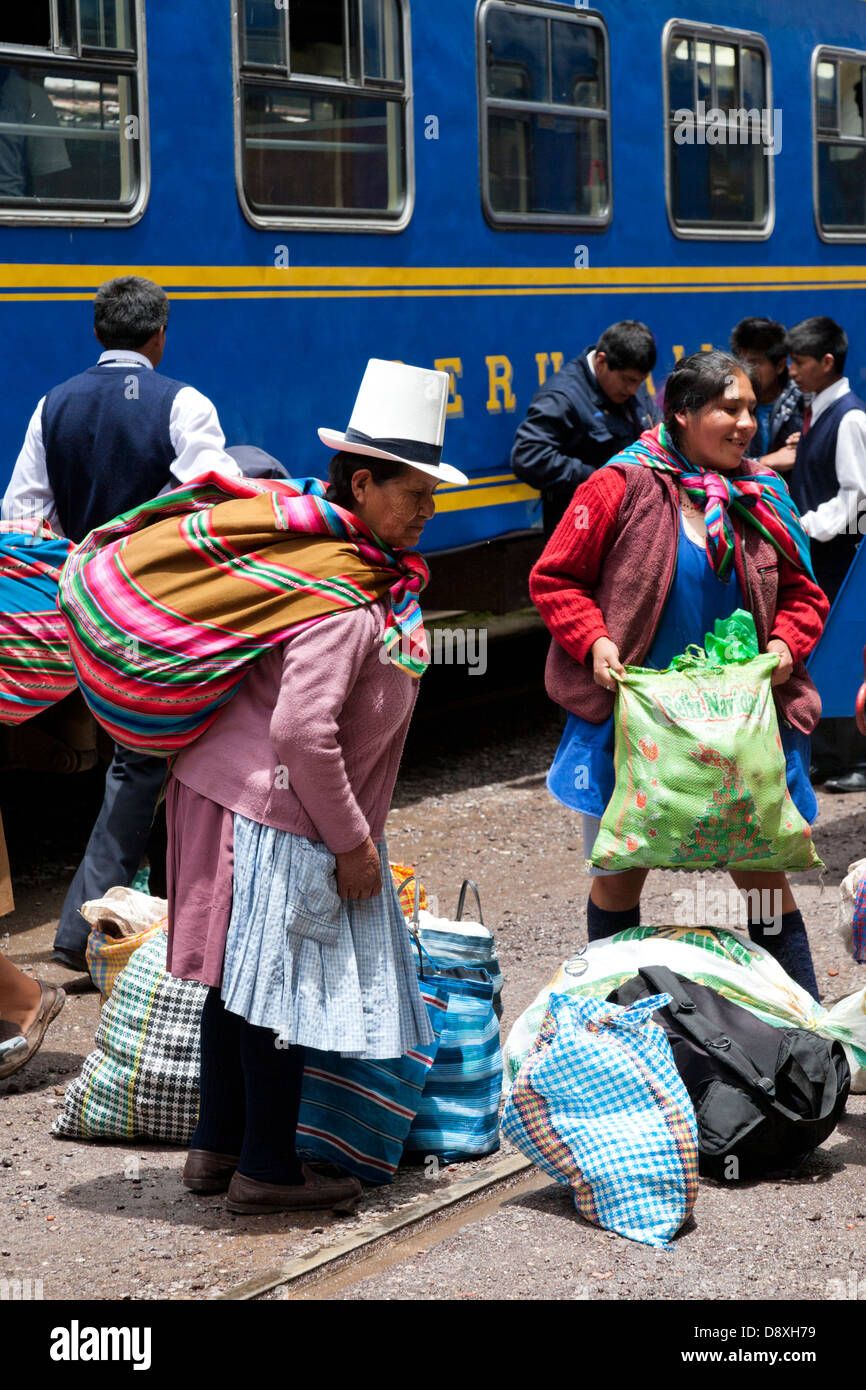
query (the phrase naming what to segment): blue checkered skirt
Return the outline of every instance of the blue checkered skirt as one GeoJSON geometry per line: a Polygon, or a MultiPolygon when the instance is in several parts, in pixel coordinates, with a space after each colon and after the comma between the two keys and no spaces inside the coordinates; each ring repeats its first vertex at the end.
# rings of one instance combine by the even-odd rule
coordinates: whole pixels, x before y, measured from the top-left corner
{"type": "Polygon", "coordinates": [[[390,872],[385,840],[379,846],[383,890],[369,900],[341,901],[336,892],[335,860],[324,844],[252,821],[235,812],[233,901],[224,959],[222,997],[227,1009],[254,1025],[269,1028],[287,1043],[367,1059],[395,1058],[435,1040],[418,987],[414,951],[390,872]]]}

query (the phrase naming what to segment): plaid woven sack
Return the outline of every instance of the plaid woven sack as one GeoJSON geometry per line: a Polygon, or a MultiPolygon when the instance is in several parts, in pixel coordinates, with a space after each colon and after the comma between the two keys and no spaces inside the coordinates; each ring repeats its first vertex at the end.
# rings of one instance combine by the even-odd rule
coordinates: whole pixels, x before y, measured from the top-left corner
{"type": "MultiPolygon", "coordinates": [[[[120,975],[102,1013],[93,1051],[85,1060],[79,1077],[67,1087],[63,1110],[51,1130],[55,1135],[78,1138],[150,1139],[187,1145],[196,1126],[199,1105],[200,1019],[207,986],[174,978],[166,972],[166,936],[161,930],[136,952],[120,975]]],[[[390,1182],[401,1159],[405,1137],[414,1118],[435,1049],[435,1044],[393,1061],[377,1062],[356,1060],[310,1050],[304,1077],[298,1131],[298,1148],[335,1163],[370,1183],[390,1182]]],[[[438,993],[421,987],[427,1008],[440,1019],[446,1011],[438,993]]]]}
{"type": "Polygon", "coordinates": [[[425,964],[418,980],[437,1042],[434,1061],[429,1071],[420,1103],[405,1143],[406,1152],[435,1156],[444,1163],[474,1158],[494,1152],[499,1146],[498,1110],[502,1084],[502,1058],[498,1020],[493,1005],[493,983],[486,971],[457,967],[444,969],[425,964]]]}
{"type": "Polygon", "coordinates": [[[165,930],[162,926],[156,925],[130,937],[115,939],[93,928],[89,934],[86,950],[86,961],[91,978],[102,996],[103,1004],[108,999],[120,975],[136,951],[159,932],[165,930]]]}
{"type": "Polygon", "coordinates": [[[664,1248],[692,1213],[697,1193],[698,1172],[697,1127],[693,1106],[674,1062],[669,1042],[651,1014],[671,1000],[669,995],[656,995],[625,1008],[596,999],[573,999],[553,994],[537,1038],[515,1081],[502,1116],[501,1131],[520,1151],[556,1180],[572,1187],[576,1209],[586,1220],[640,1242],[664,1248]]]}
{"type": "Polygon", "coordinates": [[[63,1110],[51,1129],[54,1135],[79,1138],[145,1138],[187,1145],[196,1123],[199,1103],[200,1018],[207,987],[197,982],[178,980],[165,971],[167,937],[161,930],[133,954],[102,1010],[93,1050],[85,1060],[80,1075],[67,1087],[63,1110]]]}

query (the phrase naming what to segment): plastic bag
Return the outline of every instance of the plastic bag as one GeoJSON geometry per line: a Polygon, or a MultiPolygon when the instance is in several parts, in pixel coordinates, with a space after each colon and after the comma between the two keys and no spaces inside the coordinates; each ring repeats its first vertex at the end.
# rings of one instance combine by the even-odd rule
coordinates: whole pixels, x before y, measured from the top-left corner
{"type": "Polygon", "coordinates": [[[696,1198],[698,1173],[697,1126],[693,1107],[678,1072],[664,1031],[651,1019],[652,1012],[670,1002],[669,994],[653,995],[625,1008],[599,1000],[570,998],[553,993],[534,1044],[513,1085],[502,1119],[501,1131],[524,1154],[553,1178],[572,1187],[576,1208],[587,1220],[638,1241],[665,1248],[691,1213],[696,1198]]]}
{"type": "Polygon", "coordinates": [[[866,1092],[866,989],[826,1010],[794,982],[764,947],[729,929],[647,926],[629,929],[607,939],[589,944],[567,960],[513,1025],[504,1048],[506,1088],[517,1074],[533,1044],[552,994],[603,999],[646,966],[663,965],[685,977],[715,989],[768,1023],[782,1028],[794,1025],[812,1030],[824,1038],[842,1042],[851,1072],[852,1092],[866,1092]]]}
{"type": "Polygon", "coordinates": [[[692,646],[663,672],[630,666],[619,680],[615,711],[615,789],[603,817],[592,855],[592,865],[616,872],[643,866],[695,870],[733,865],[752,870],[803,870],[822,865],[813,845],[810,828],[795,807],[786,784],[786,767],[771,689],[771,674],[779,659],[773,654],[751,655],[757,645],[752,616],[740,609],[706,638],[710,651],[692,646]]]}

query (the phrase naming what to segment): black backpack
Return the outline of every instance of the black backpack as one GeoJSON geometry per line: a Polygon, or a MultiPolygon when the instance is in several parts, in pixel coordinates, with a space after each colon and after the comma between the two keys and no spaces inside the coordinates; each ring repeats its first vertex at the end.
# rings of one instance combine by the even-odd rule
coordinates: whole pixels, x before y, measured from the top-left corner
{"type": "Polygon", "coordinates": [[[803,1028],[774,1028],[709,987],[692,982],[662,966],[646,967],[607,997],[621,1006],[656,993],[670,993],[673,1003],[654,1014],[670,1041],[675,1062],[695,1108],[698,1126],[699,1166],[703,1174],[726,1180],[748,1179],[775,1170],[793,1168],[830,1135],[844,1110],[850,1086],[850,1071],[841,1043],[830,1042],[803,1028]]]}

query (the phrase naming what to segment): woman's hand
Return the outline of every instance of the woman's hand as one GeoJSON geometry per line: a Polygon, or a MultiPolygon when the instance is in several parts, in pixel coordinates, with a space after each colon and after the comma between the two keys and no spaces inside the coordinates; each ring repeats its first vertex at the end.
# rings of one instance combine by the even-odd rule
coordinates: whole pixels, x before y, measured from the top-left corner
{"type": "Polygon", "coordinates": [[[597,639],[593,644],[591,649],[593,664],[593,674],[595,682],[607,690],[614,692],[619,688],[609,672],[614,671],[623,674],[625,669],[620,660],[618,649],[610,639],[605,637],[597,639]]]}
{"type": "Polygon", "coordinates": [[[353,850],[335,855],[336,865],[336,884],[339,897],[344,900],[368,899],[378,895],[382,889],[381,870],[378,850],[369,836],[363,843],[353,850]]]}
{"type": "Polygon", "coordinates": [[[779,664],[772,673],[771,682],[772,687],[786,682],[792,674],[793,666],[793,657],[787,645],[782,639],[773,638],[768,642],[767,649],[768,653],[774,653],[779,655],[779,664]]]}

